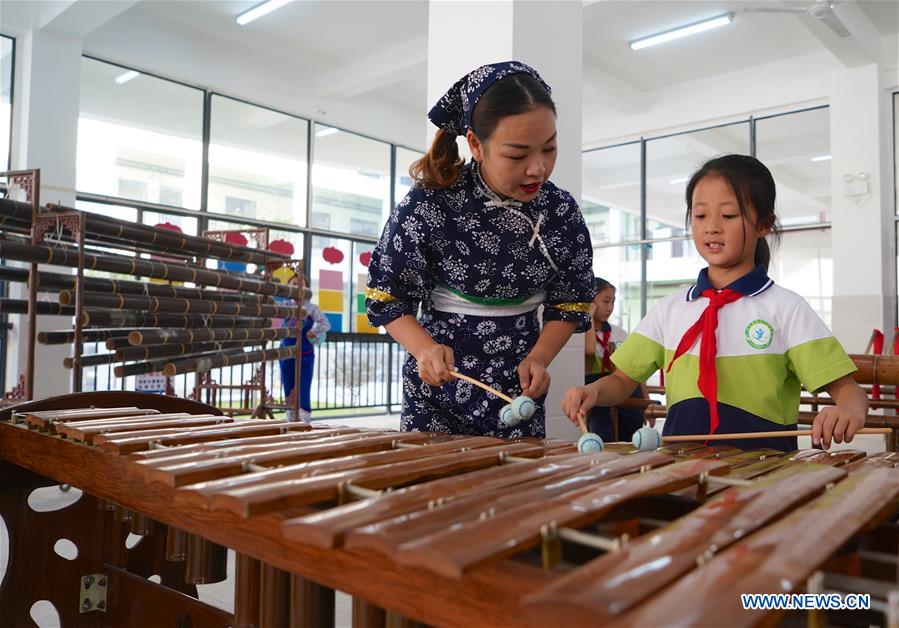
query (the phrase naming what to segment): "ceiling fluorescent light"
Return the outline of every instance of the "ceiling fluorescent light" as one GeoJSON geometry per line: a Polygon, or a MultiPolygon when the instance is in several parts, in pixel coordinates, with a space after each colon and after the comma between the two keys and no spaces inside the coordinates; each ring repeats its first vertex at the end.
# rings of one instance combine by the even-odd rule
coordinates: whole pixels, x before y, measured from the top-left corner
{"type": "Polygon", "coordinates": [[[123,73],[118,76],[114,79],[115,83],[119,85],[122,85],[140,76],[139,72],[132,70],[123,73]]]}
{"type": "Polygon", "coordinates": [[[340,129],[333,127],[324,127],[316,132],[315,135],[317,138],[321,138],[336,134],[340,132],[340,129]]]}
{"type": "Polygon", "coordinates": [[[682,178],[677,178],[669,181],[669,184],[679,184],[688,181],[688,177],[680,177],[682,178]]]}
{"type": "Polygon", "coordinates": [[[638,50],[705,31],[728,24],[734,20],[734,13],[728,13],[722,15],[707,19],[643,38],[631,41],[629,44],[632,50],[638,50]]]}
{"type": "Polygon", "coordinates": [[[828,161],[832,159],[832,156],[828,154],[829,155],[821,155],[810,158],[812,162],[817,162],[828,161]]]}
{"type": "Polygon", "coordinates": [[[237,16],[236,21],[241,26],[245,25],[291,2],[293,0],[267,0],[259,4],[244,12],[237,16]]]}

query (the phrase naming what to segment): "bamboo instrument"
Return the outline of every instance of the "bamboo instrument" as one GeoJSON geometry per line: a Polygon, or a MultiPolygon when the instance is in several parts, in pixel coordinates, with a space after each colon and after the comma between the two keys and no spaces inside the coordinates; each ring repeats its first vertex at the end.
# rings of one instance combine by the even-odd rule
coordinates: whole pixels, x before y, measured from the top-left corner
{"type": "Polygon", "coordinates": [[[182,373],[207,371],[215,368],[228,366],[283,359],[296,357],[300,347],[290,346],[280,348],[247,352],[241,352],[236,354],[224,353],[207,357],[193,357],[183,360],[167,363],[163,370],[166,376],[174,376],[182,373]]]}
{"type": "MultiPolygon", "coordinates": [[[[297,312],[295,307],[260,304],[245,304],[233,302],[220,302],[191,299],[186,299],[132,295],[125,295],[89,292],[84,292],[84,302],[87,306],[109,309],[134,310],[149,312],[159,312],[185,314],[197,314],[241,316],[271,318],[290,318],[297,312]]],[[[64,290],[59,293],[59,301],[62,306],[74,303],[75,296],[72,291],[64,290]]]]}
{"type": "MultiPolygon", "coordinates": [[[[225,290],[209,290],[164,284],[160,284],[123,280],[116,280],[93,277],[84,277],[84,289],[88,291],[116,294],[125,294],[175,298],[198,299],[223,302],[232,301],[254,304],[268,298],[253,294],[249,295],[225,290]]],[[[40,271],[38,275],[38,290],[75,290],[76,277],[72,275],[40,271]]],[[[29,270],[5,266],[0,266],[0,280],[20,282],[24,283],[28,281],[29,270]]]]}
{"type": "MultiPolygon", "coordinates": [[[[300,299],[300,289],[296,286],[251,279],[244,275],[237,275],[226,272],[199,268],[178,264],[173,264],[133,257],[106,255],[85,252],[83,256],[85,269],[148,277],[173,281],[180,281],[272,296],[277,296],[300,299]]],[[[34,245],[7,240],[0,242],[0,258],[36,263],[73,267],[78,267],[78,256],[75,251],[55,247],[34,245]]]]}
{"type": "MultiPolygon", "coordinates": [[[[103,236],[126,243],[136,242],[151,245],[157,250],[259,264],[277,260],[289,261],[289,256],[268,251],[259,250],[197,236],[193,236],[124,220],[94,214],[55,204],[47,204],[46,209],[52,212],[79,212],[85,217],[85,230],[87,234],[103,236]]],[[[30,228],[32,213],[31,204],[10,199],[0,199],[0,227],[5,229],[11,227],[15,230],[21,230],[24,224],[26,231],[30,228]]]]}
{"type": "Polygon", "coordinates": [[[126,327],[136,328],[141,327],[171,327],[184,328],[199,327],[222,328],[246,328],[265,327],[269,325],[270,321],[266,319],[245,317],[172,314],[141,312],[122,310],[85,310],[82,319],[83,326],[126,327]]]}
{"type": "MultiPolygon", "coordinates": [[[[710,434],[700,435],[690,435],[662,436],[662,441],[667,442],[706,441],[769,438],[805,436],[812,436],[812,430],[785,430],[779,431],[710,434]]],[[[856,435],[867,434],[890,434],[893,430],[889,428],[862,428],[856,432],[856,435]]]]}
{"type": "Polygon", "coordinates": [[[281,339],[295,336],[295,329],[287,327],[280,328],[224,329],[210,329],[206,328],[192,329],[154,329],[136,330],[128,335],[128,341],[132,346],[149,345],[160,345],[170,343],[187,343],[205,341],[231,341],[256,342],[281,339]]]}

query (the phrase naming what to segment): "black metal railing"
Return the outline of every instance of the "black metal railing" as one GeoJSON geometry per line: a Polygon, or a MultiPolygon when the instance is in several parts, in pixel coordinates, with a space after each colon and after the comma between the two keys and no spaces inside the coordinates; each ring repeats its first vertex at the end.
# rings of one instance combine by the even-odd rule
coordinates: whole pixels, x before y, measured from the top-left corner
{"type": "MultiPolygon", "coordinates": [[[[346,414],[370,414],[374,411],[393,412],[402,404],[402,366],[405,355],[404,349],[389,336],[382,334],[350,333],[329,333],[326,342],[316,348],[311,391],[312,410],[346,410],[346,414]]],[[[247,385],[258,372],[259,364],[218,368],[209,372],[209,379],[219,386],[215,402],[220,408],[245,408],[246,392],[241,387],[247,385]]],[[[83,368],[83,391],[134,390],[138,383],[135,377],[120,378],[114,375],[114,364],[103,364],[83,368]]],[[[277,403],[283,402],[284,397],[279,364],[270,361],[265,368],[265,379],[268,395],[277,403]]],[[[185,398],[193,394],[197,376],[192,373],[175,376],[171,381],[174,394],[185,398]]],[[[84,343],[84,356],[108,351],[103,343],[84,343]]]]}

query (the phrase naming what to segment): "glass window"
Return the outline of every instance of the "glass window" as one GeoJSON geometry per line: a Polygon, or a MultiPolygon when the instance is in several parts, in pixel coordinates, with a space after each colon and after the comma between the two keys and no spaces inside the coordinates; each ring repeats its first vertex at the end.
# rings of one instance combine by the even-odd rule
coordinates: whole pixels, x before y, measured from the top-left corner
{"type": "Polygon", "coordinates": [[[894,166],[894,210],[899,215],[899,92],[895,92],[893,96],[894,132],[893,150],[894,166]]]}
{"type": "Polygon", "coordinates": [[[351,315],[352,331],[359,333],[382,333],[383,329],[374,328],[369,324],[365,307],[365,290],[367,285],[368,267],[374,246],[370,244],[354,242],[352,266],[353,278],[353,293],[351,297],[351,315]]]}
{"type": "Polygon", "coordinates": [[[84,57],[82,63],[76,173],[76,187],[80,191],[164,204],[180,198],[179,206],[198,210],[200,201],[202,158],[203,93],[199,90],[84,57]]]}
{"type": "Polygon", "coordinates": [[[308,121],[264,108],[216,95],[212,99],[208,202],[210,211],[274,222],[306,226],[306,216],[308,121]]]}
{"type": "Polygon", "coordinates": [[[182,233],[190,235],[197,235],[197,218],[173,214],[169,214],[144,211],[142,213],[142,223],[153,226],[158,226],[164,224],[172,225],[179,228],[182,233]]]}
{"type": "Polygon", "coordinates": [[[331,127],[315,124],[314,161],[312,171],[312,212],[330,215],[330,230],[359,235],[370,235],[370,224],[377,224],[376,235],[388,217],[390,209],[390,145],[331,127]]]}
{"type": "Polygon", "coordinates": [[[14,55],[14,40],[7,37],[0,36],[0,165],[7,171],[10,167],[10,154],[12,119],[12,102],[14,55]]]}
{"type": "Polygon", "coordinates": [[[616,287],[616,303],[610,321],[630,332],[641,321],[641,274],[640,245],[625,245],[623,246],[602,246],[594,249],[593,265],[595,275],[608,281],[616,287]]]}
{"type": "Polygon", "coordinates": [[[647,222],[646,229],[648,237],[655,239],[689,234],[685,226],[686,208],[684,194],[688,178],[704,163],[714,157],[731,153],[749,154],[749,123],[745,122],[650,140],[646,141],[646,200],[647,222]]]}
{"type": "Polygon", "coordinates": [[[830,229],[816,229],[782,233],[780,245],[772,245],[771,262],[768,275],[780,285],[801,295],[812,307],[830,328],[832,320],[833,283],[833,260],[830,229]]]}
{"type": "Polygon", "coordinates": [[[394,203],[399,203],[412,187],[413,181],[409,173],[409,169],[413,163],[421,158],[424,154],[419,152],[400,147],[396,147],[395,193],[394,203]]]}
{"type": "Polygon", "coordinates": [[[350,306],[353,293],[357,291],[356,283],[357,279],[353,274],[359,269],[354,269],[355,263],[352,258],[353,250],[351,241],[341,239],[312,236],[312,245],[311,258],[307,263],[309,270],[313,295],[312,299],[331,322],[331,332],[346,332],[353,331],[356,323],[352,320],[350,306]]]}
{"type": "Polygon", "coordinates": [[[829,109],[824,107],[816,109],[759,119],[755,120],[756,146],[757,157],[768,166],[774,176],[777,188],[777,213],[780,222],[783,226],[826,222],[830,222],[831,202],[831,187],[829,109]]]}
{"type": "Polygon", "coordinates": [[[640,218],[640,142],[629,144],[590,151],[583,154],[583,176],[581,209],[594,245],[641,239],[640,218]]]}
{"type": "Polygon", "coordinates": [[[137,210],[132,208],[78,200],[75,205],[76,209],[98,214],[114,218],[133,222],[137,222],[137,210]]]}

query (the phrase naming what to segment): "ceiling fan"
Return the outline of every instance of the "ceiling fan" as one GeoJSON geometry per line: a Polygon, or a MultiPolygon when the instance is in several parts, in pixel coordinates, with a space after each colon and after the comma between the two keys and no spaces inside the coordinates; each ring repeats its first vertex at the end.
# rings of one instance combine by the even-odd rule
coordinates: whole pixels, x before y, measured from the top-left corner
{"type": "Polygon", "coordinates": [[[801,14],[804,13],[818,20],[824,24],[840,37],[846,37],[850,36],[850,32],[835,13],[834,10],[835,3],[828,0],[816,0],[812,4],[802,7],[751,7],[742,9],[746,12],[785,13],[801,14]]]}

